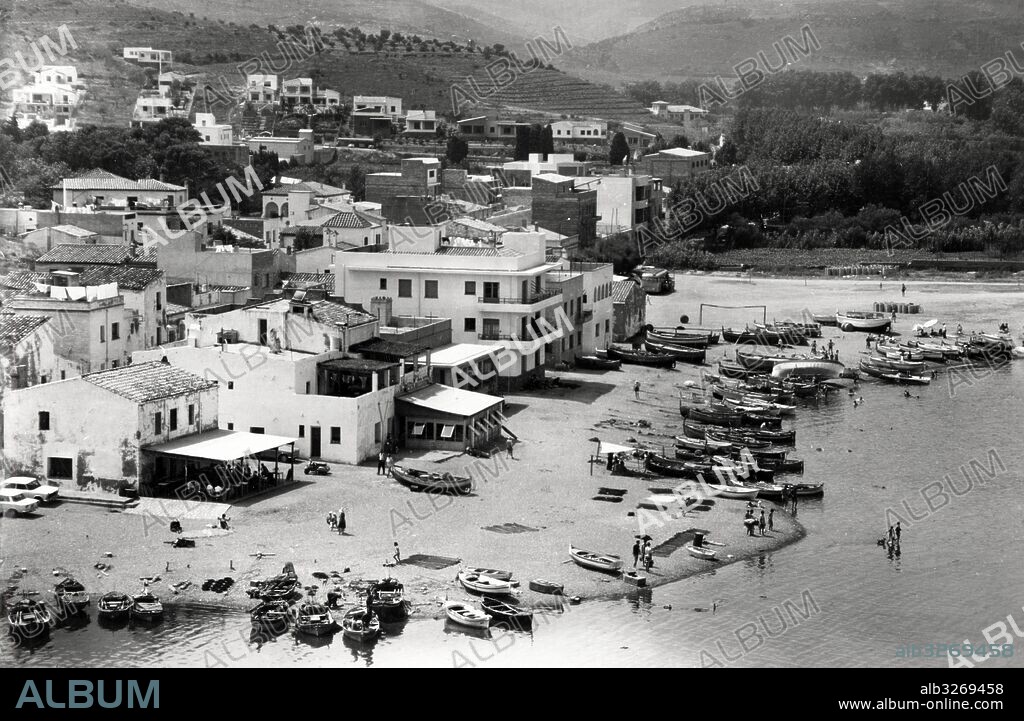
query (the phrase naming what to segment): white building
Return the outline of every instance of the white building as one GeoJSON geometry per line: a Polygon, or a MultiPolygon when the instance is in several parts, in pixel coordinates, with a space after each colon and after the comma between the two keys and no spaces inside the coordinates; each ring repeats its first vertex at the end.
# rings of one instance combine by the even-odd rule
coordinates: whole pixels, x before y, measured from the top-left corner
{"type": "Polygon", "coordinates": [[[202,144],[215,145],[231,145],[233,142],[233,132],[231,124],[217,124],[214,113],[196,113],[193,126],[203,137],[202,144]]]}
{"type": "Polygon", "coordinates": [[[623,174],[625,175],[602,175],[597,183],[591,178],[577,179],[577,187],[584,187],[597,190],[597,215],[601,218],[596,227],[600,233],[610,234],[635,231],[641,227],[646,227],[651,220],[660,214],[662,189],[662,180],[646,175],[623,174]]]}
{"type": "Polygon", "coordinates": [[[123,50],[123,59],[141,64],[157,65],[164,64],[170,64],[173,60],[173,55],[172,51],[155,49],[148,47],[125,47],[123,50]]]}
{"type": "Polygon", "coordinates": [[[353,99],[352,115],[379,116],[388,116],[395,124],[403,118],[402,99],[397,97],[385,96],[375,96],[355,95],[353,99]]]}
{"type": "Polygon", "coordinates": [[[246,99],[252,102],[273,103],[280,101],[280,90],[279,77],[275,74],[247,74],[246,79],[246,99]]]}
{"type": "Polygon", "coordinates": [[[555,142],[580,143],[605,143],[607,139],[608,123],[603,121],[577,120],[563,120],[551,123],[552,133],[555,142]]]}
{"type": "Polygon", "coordinates": [[[405,120],[405,133],[413,135],[432,137],[436,135],[437,123],[436,112],[432,110],[410,110],[407,114],[405,120]]]}

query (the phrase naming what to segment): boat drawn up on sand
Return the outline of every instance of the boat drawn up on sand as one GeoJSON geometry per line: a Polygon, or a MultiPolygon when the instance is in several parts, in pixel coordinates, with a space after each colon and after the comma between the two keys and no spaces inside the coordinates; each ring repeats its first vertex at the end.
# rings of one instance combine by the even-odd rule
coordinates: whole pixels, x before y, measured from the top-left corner
{"type": "Polygon", "coordinates": [[[718,343],[719,337],[718,332],[699,329],[686,330],[678,329],[658,328],[654,329],[648,328],[645,335],[645,340],[661,343],[666,343],[675,346],[698,348],[703,348],[718,343]]]}
{"type": "Polygon", "coordinates": [[[613,573],[621,571],[623,563],[622,558],[616,555],[610,554],[601,554],[574,547],[570,545],[569,552],[572,559],[576,564],[589,569],[613,573]]]}
{"type": "Polygon", "coordinates": [[[653,353],[673,356],[676,361],[698,364],[704,364],[706,357],[706,350],[703,348],[687,348],[659,342],[648,340],[645,343],[646,350],[653,353]]]}
{"type": "Polygon", "coordinates": [[[680,402],[680,414],[684,417],[699,423],[737,427],[743,425],[744,419],[744,412],[726,408],[728,407],[704,404],[698,405],[687,405],[680,402]]]}
{"type": "Polygon", "coordinates": [[[639,574],[635,570],[631,570],[623,574],[623,579],[626,584],[641,588],[647,586],[647,577],[639,574]]]}
{"type": "Polygon", "coordinates": [[[295,628],[298,633],[319,637],[334,633],[337,629],[337,624],[329,608],[324,604],[312,601],[300,604],[295,621],[295,628]]]}
{"type": "Polygon", "coordinates": [[[97,611],[99,619],[112,620],[122,620],[128,617],[133,604],[133,599],[127,594],[116,592],[109,592],[101,596],[97,603],[97,611]]]}
{"type": "Polygon", "coordinates": [[[360,606],[347,611],[343,617],[341,625],[344,636],[354,641],[365,642],[373,640],[380,634],[381,628],[380,619],[370,611],[360,606]]]}
{"type": "Polygon", "coordinates": [[[460,571],[457,575],[457,579],[464,588],[475,593],[497,595],[509,595],[513,593],[513,587],[511,582],[497,579],[489,576],[472,573],[465,571],[460,571]]]}
{"type": "Polygon", "coordinates": [[[698,452],[706,453],[711,452],[731,452],[733,449],[733,444],[728,441],[721,441],[709,440],[705,437],[701,439],[692,438],[685,436],[677,436],[674,438],[677,448],[698,452]]]}
{"type": "Polygon", "coordinates": [[[417,492],[442,493],[458,495],[466,495],[472,491],[472,478],[468,477],[456,476],[450,473],[432,473],[420,470],[396,465],[392,467],[392,476],[401,484],[417,492]]]}
{"type": "Polygon", "coordinates": [[[887,357],[874,356],[870,356],[868,360],[873,366],[884,369],[888,369],[895,372],[918,373],[925,371],[925,363],[922,361],[900,360],[894,360],[887,357]]]}
{"type": "Polygon", "coordinates": [[[628,350],[611,346],[607,350],[609,358],[618,360],[628,364],[642,365],[654,367],[671,368],[675,366],[676,360],[674,355],[658,353],[654,353],[638,350],[628,350]]]}
{"type": "Polygon", "coordinates": [[[837,319],[835,314],[828,314],[820,315],[812,314],[811,318],[816,323],[822,326],[837,326],[837,319]]]}
{"type": "Polygon", "coordinates": [[[290,605],[284,601],[266,601],[250,610],[250,617],[252,625],[256,626],[280,628],[286,628],[291,617],[290,605]]]}
{"type": "Polygon", "coordinates": [[[564,595],[564,586],[563,584],[543,579],[534,579],[528,582],[529,590],[539,593],[553,595],[564,595]]]}
{"type": "Polygon", "coordinates": [[[619,360],[604,358],[594,355],[581,355],[575,357],[575,364],[577,368],[596,370],[620,370],[622,362],[619,360]]]}
{"type": "Polygon", "coordinates": [[[717,479],[712,480],[708,479],[708,488],[712,490],[717,496],[725,499],[746,500],[754,500],[758,495],[758,489],[741,484],[725,483],[719,483],[717,479]]]}
{"type": "Polygon", "coordinates": [[[695,532],[693,540],[684,547],[691,556],[704,560],[714,560],[716,555],[714,550],[708,548],[705,544],[705,534],[695,532]]]}
{"type": "Polygon", "coordinates": [[[385,622],[399,621],[407,617],[409,608],[408,603],[404,598],[404,585],[392,578],[386,578],[372,585],[369,590],[371,610],[385,622]]]}
{"type": "Polygon", "coordinates": [[[251,581],[247,594],[252,598],[261,598],[265,600],[282,600],[291,597],[299,586],[299,581],[292,565],[288,563],[281,574],[261,581],[251,581]]]}
{"type": "Polygon", "coordinates": [[[859,331],[872,333],[888,330],[891,326],[891,317],[883,313],[875,312],[848,311],[836,313],[836,323],[843,332],[859,331]]]}
{"type": "Polygon", "coordinates": [[[57,606],[73,613],[80,613],[91,603],[90,597],[83,584],[71,577],[67,577],[55,585],[53,593],[57,606]]]}
{"type": "Polygon", "coordinates": [[[133,602],[131,609],[131,618],[138,621],[155,622],[161,620],[163,616],[163,606],[158,597],[148,590],[132,596],[133,602]]]}
{"type": "Polygon", "coordinates": [[[483,612],[492,617],[492,623],[519,630],[526,630],[531,629],[534,615],[533,610],[501,600],[484,597],[481,602],[483,612]]]}
{"type": "Polygon", "coordinates": [[[466,603],[459,601],[448,601],[443,606],[446,614],[449,619],[457,624],[473,628],[487,628],[491,622],[491,616],[484,612],[466,603]]]}
{"type": "Polygon", "coordinates": [[[867,375],[878,379],[897,384],[918,385],[926,385],[931,383],[931,376],[921,375],[915,375],[911,373],[896,371],[890,368],[883,367],[867,360],[862,360],[859,366],[861,371],[867,375]]]}
{"type": "Polygon", "coordinates": [[[765,373],[770,373],[776,364],[793,359],[787,356],[778,355],[752,349],[742,348],[737,348],[735,355],[737,363],[749,370],[753,370],[765,373]]]}
{"type": "Polygon", "coordinates": [[[505,570],[486,568],[466,568],[465,571],[471,574],[486,576],[503,581],[512,581],[513,572],[505,570]]]}
{"type": "Polygon", "coordinates": [[[650,452],[645,458],[645,468],[653,473],[663,476],[690,479],[695,479],[702,474],[710,474],[714,471],[711,462],[699,462],[671,459],[650,452]]]}
{"type": "Polygon", "coordinates": [[[819,497],[824,495],[824,482],[816,482],[816,483],[782,484],[783,487],[790,488],[799,497],[819,497]]]}
{"type": "Polygon", "coordinates": [[[54,623],[53,616],[45,604],[30,598],[22,598],[13,603],[8,609],[7,614],[10,632],[26,638],[40,637],[48,633],[54,623]]]}
{"type": "Polygon", "coordinates": [[[810,358],[808,359],[800,359],[786,360],[775,364],[771,371],[771,375],[775,378],[785,378],[793,376],[823,379],[831,379],[838,378],[846,367],[841,362],[819,358],[810,358]]]}

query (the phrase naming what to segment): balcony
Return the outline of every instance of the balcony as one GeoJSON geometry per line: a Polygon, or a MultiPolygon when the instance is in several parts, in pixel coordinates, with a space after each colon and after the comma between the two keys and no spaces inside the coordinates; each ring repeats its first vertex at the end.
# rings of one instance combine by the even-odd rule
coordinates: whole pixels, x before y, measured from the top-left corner
{"type": "Polygon", "coordinates": [[[513,340],[512,335],[495,332],[484,331],[479,333],[477,337],[481,340],[494,341],[509,341],[513,340]]]}
{"type": "Polygon", "coordinates": [[[486,304],[502,304],[531,305],[562,294],[561,288],[546,288],[538,291],[533,291],[525,296],[507,297],[490,297],[486,296],[478,297],[478,302],[486,304]]]}

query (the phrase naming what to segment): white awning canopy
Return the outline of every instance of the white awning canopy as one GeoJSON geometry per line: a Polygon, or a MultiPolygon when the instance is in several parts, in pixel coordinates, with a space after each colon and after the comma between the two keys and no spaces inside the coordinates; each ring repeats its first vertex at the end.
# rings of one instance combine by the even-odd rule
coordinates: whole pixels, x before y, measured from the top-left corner
{"type": "Polygon", "coordinates": [[[631,453],[635,450],[635,447],[619,445],[602,441],[599,444],[598,455],[625,453],[631,453]]]}
{"type": "Polygon", "coordinates": [[[219,429],[182,438],[165,443],[146,447],[143,450],[162,454],[224,462],[236,460],[289,445],[295,442],[295,438],[219,429]]]}

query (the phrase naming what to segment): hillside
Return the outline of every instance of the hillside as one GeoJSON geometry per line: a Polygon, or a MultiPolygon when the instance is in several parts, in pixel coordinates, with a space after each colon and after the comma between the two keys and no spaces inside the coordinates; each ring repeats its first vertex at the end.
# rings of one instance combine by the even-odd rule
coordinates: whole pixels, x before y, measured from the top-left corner
{"type": "Polygon", "coordinates": [[[734,65],[763,51],[770,61],[777,57],[771,45],[787,35],[799,40],[801,27],[808,24],[822,48],[799,62],[799,67],[818,70],[848,70],[858,74],[890,70],[899,70],[954,77],[973,69],[993,58],[1016,49],[1019,56],[1024,27],[1024,15],[1018,0],[902,0],[896,3],[872,0],[786,0],[780,3],[748,2],[689,7],[668,13],[630,32],[577,49],[561,62],[560,68],[589,79],[614,83],[632,79],[679,79],[687,77],[734,77],[734,65]]]}

